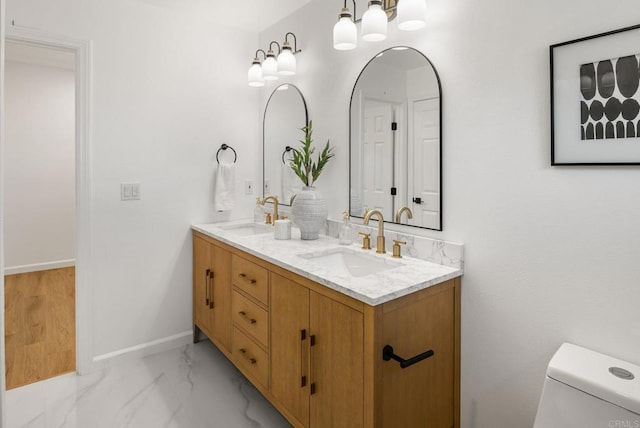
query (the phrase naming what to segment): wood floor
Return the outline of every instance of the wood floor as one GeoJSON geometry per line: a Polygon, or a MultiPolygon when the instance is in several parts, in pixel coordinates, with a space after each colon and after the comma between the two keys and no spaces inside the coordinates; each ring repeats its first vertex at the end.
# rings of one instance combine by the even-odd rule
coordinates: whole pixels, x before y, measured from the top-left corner
{"type": "Polygon", "coordinates": [[[25,385],[75,370],[75,267],[57,269],[5,276],[5,331],[6,353],[6,379],[7,389],[25,385]]]}

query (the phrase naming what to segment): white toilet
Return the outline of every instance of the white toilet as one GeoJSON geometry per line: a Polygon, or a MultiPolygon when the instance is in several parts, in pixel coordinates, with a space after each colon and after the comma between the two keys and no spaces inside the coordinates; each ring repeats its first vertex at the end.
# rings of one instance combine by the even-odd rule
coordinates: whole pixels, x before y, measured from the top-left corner
{"type": "Polygon", "coordinates": [[[541,399],[533,428],[640,428],[640,366],[635,365],[570,344],[565,343],[559,349],[549,363],[541,399]]]}

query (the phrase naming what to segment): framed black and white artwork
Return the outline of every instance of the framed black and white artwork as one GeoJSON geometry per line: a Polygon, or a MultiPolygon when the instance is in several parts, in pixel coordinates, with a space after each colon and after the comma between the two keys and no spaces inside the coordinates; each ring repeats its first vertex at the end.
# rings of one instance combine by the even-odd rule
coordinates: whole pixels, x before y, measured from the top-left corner
{"type": "Polygon", "coordinates": [[[617,30],[550,46],[551,85],[551,165],[640,165],[640,25],[617,30]]]}

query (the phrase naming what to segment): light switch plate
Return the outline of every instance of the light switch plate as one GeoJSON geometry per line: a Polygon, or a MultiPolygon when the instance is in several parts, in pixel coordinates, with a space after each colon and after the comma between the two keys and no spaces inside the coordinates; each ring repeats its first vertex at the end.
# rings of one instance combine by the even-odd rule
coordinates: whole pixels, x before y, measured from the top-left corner
{"type": "Polygon", "coordinates": [[[121,183],[121,201],[140,200],[140,183],[136,182],[137,183],[121,183]]]}

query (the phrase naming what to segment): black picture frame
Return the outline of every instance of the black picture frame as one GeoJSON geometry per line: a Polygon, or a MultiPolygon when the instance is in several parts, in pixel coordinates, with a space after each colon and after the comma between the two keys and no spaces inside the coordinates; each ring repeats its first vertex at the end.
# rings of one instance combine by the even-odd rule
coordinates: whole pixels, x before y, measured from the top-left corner
{"type": "Polygon", "coordinates": [[[551,143],[551,165],[640,165],[640,24],[624,28],[552,45],[550,47],[551,143]]]}

